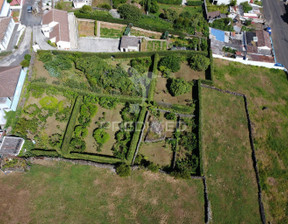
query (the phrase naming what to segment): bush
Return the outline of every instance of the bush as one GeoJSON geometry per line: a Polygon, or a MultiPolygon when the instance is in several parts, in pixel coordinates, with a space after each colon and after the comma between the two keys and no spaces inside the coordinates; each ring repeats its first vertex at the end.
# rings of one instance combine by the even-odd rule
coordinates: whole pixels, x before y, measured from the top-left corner
{"type": "Polygon", "coordinates": [[[111,6],[108,4],[102,4],[98,5],[99,8],[108,9],[106,10],[111,10],[111,6]]]}
{"type": "Polygon", "coordinates": [[[193,55],[195,56],[191,56],[188,60],[190,67],[194,70],[198,71],[202,71],[207,69],[210,63],[210,61],[207,57],[200,55],[193,55]]]}
{"type": "Polygon", "coordinates": [[[233,20],[230,18],[221,18],[223,19],[218,19],[214,21],[211,25],[211,27],[221,30],[228,31],[232,31],[234,30],[233,25],[233,20]]]}
{"type": "Polygon", "coordinates": [[[125,5],[121,5],[118,9],[118,11],[122,18],[126,19],[132,22],[137,21],[139,21],[142,15],[142,13],[140,9],[133,5],[127,4],[123,4],[125,5]]]}
{"type": "Polygon", "coordinates": [[[191,84],[190,84],[182,78],[176,78],[171,79],[168,79],[168,86],[167,86],[169,93],[173,96],[177,96],[190,92],[192,89],[191,84]]]}
{"type": "Polygon", "coordinates": [[[185,4],[188,6],[202,6],[203,2],[201,1],[189,1],[185,4]]]}
{"type": "Polygon", "coordinates": [[[20,64],[22,67],[29,67],[30,63],[30,61],[24,59],[20,64]]]}
{"type": "Polygon", "coordinates": [[[177,5],[181,5],[182,1],[183,0],[157,0],[158,3],[167,4],[177,5]]]}
{"type": "Polygon", "coordinates": [[[99,128],[94,131],[93,136],[95,140],[100,146],[106,143],[110,138],[109,134],[107,132],[106,133],[104,129],[100,128],[99,128]]]}
{"type": "Polygon", "coordinates": [[[126,3],[127,0],[113,0],[113,6],[114,8],[118,8],[119,5],[126,3]]]}
{"type": "Polygon", "coordinates": [[[79,11],[82,13],[88,13],[92,11],[92,7],[88,5],[84,5],[79,11]]]}
{"type": "Polygon", "coordinates": [[[122,177],[126,177],[131,175],[131,170],[130,166],[127,165],[127,164],[121,163],[123,164],[117,165],[116,169],[116,173],[120,176],[122,177]]]}
{"type": "Polygon", "coordinates": [[[52,56],[51,52],[47,51],[40,51],[38,52],[39,60],[45,63],[50,61],[52,60],[52,56]]]}
{"type": "Polygon", "coordinates": [[[31,58],[31,55],[29,54],[25,54],[24,59],[30,62],[31,58]]]}
{"type": "Polygon", "coordinates": [[[158,165],[151,162],[150,162],[148,166],[147,165],[147,169],[153,172],[158,172],[159,170],[159,166],[158,165]]]}
{"type": "Polygon", "coordinates": [[[242,4],[243,10],[246,14],[247,13],[252,10],[252,8],[249,4],[248,1],[244,2],[240,3],[241,6],[242,4]]]}
{"type": "Polygon", "coordinates": [[[166,112],[164,115],[164,117],[168,120],[176,120],[177,118],[178,117],[174,114],[176,113],[166,112]]]}
{"type": "Polygon", "coordinates": [[[162,18],[170,21],[173,22],[179,17],[179,14],[177,13],[178,12],[172,9],[163,9],[163,13],[160,14],[161,19],[162,18]]]}
{"type": "Polygon", "coordinates": [[[54,97],[50,96],[45,96],[47,97],[42,98],[39,102],[41,106],[45,109],[50,110],[51,108],[51,110],[56,108],[58,104],[58,100],[54,97]]]}
{"type": "Polygon", "coordinates": [[[158,65],[158,67],[160,70],[160,71],[165,69],[166,68],[172,71],[172,72],[176,72],[180,70],[180,65],[181,61],[180,57],[172,55],[170,56],[168,56],[161,59],[158,65]]]}

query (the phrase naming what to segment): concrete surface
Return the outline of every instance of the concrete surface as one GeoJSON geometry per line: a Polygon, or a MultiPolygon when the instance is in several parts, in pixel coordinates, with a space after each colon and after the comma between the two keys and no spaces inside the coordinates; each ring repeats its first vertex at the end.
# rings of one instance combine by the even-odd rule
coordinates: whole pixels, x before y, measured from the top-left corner
{"type": "Polygon", "coordinates": [[[77,51],[90,52],[119,52],[120,39],[105,38],[91,37],[82,37],[78,39],[78,47],[77,51]]]}
{"type": "Polygon", "coordinates": [[[40,25],[41,23],[42,18],[41,14],[29,13],[27,11],[27,6],[33,6],[33,8],[35,4],[35,0],[25,0],[25,2],[22,8],[21,19],[20,17],[21,24],[25,25],[26,26],[31,26],[31,27],[36,25],[40,25]]]}
{"type": "Polygon", "coordinates": [[[264,15],[268,25],[272,28],[272,38],[276,56],[277,62],[283,64],[287,69],[288,67],[288,56],[287,58],[288,50],[288,15],[286,14],[288,11],[288,6],[286,11],[283,1],[279,0],[263,0],[263,5],[264,15]]]}

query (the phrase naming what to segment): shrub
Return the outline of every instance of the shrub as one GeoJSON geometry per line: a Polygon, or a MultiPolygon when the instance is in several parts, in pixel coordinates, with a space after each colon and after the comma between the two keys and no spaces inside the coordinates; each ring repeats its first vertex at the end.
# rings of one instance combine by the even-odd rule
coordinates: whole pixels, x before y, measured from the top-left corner
{"type": "Polygon", "coordinates": [[[151,162],[150,162],[148,166],[147,165],[147,169],[153,172],[158,172],[159,170],[159,166],[158,165],[151,162]]]}
{"type": "Polygon", "coordinates": [[[176,120],[177,118],[176,114],[175,113],[167,112],[164,114],[164,117],[168,120],[176,120]]]}
{"type": "Polygon", "coordinates": [[[107,132],[106,133],[104,129],[100,128],[99,128],[95,130],[93,134],[93,136],[96,142],[100,145],[102,145],[106,143],[110,138],[109,134],[107,132]]]}
{"type": "Polygon", "coordinates": [[[71,147],[73,147],[73,151],[79,151],[81,152],[85,151],[86,147],[85,141],[84,141],[80,138],[73,138],[70,143],[71,147]]]}
{"type": "Polygon", "coordinates": [[[173,22],[179,17],[179,14],[177,13],[178,12],[172,9],[163,9],[163,13],[160,14],[161,19],[162,18],[170,21],[173,22]]]}
{"type": "Polygon", "coordinates": [[[170,56],[168,56],[161,59],[158,65],[158,68],[161,70],[165,70],[162,68],[167,68],[173,72],[176,72],[180,70],[180,65],[181,61],[180,57],[172,55],[170,56]]]}
{"type": "Polygon", "coordinates": [[[24,59],[20,64],[22,67],[29,67],[30,63],[30,61],[24,59]]]}
{"type": "Polygon", "coordinates": [[[185,4],[188,6],[200,6],[204,3],[201,1],[189,1],[185,4]]]}
{"type": "Polygon", "coordinates": [[[58,100],[54,97],[50,96],[45,96],[47,97],[42,98],[39,102],[41,106],[45,109],[51,110],[49,109],[54,109],[56,108],[58,104],[58,100]]]}
{"type": "Polygon", "coordinates": [[[108,4],[102,4],[98,5],[99,8],[108,9],[106,10],[111,10],[111,6],[108,4]]]}
{"type": "Polygon", "coordinates": [[[45,63],[52,60],[52,56],[51,52],[47,51],[40,51],[38,52],[39,60],[45,63]]]}
{"type": "Polygon", "coordinates": [[[166,4],[181,5],[182,1],[183,0],[157,0],[158,3],[166,4]]]}
{"type": "Polygon", "coordinates": [[[116,169],[116,173],[120,176],[122,177],[126,177],[131,175],[131,170],[130,166],[127,165],[127,164],[121,163],[123,164],[117,165],[116,169]]]}
{"type": "Polygon", "coordinates": [[[127,4],[123,4],[125,5],[121,5],[118,9],[118,11],[122,18],[126,19],[132,22],[140,20],[142,13],[140,9],[133,5],[127,4]]]}
{"type": "Polygon", "coordinates": [[[244,2],[240,3],[241,6],[242,4],[243,10],[246,14],[247,13],[252,10],[252,8],[249,4],[248,1],[244,2]]]}
{"type": "Polygon", "coordinates": [[[30,62],[31,58],[31,55],[29,54],[25,54],[24,59],[30,62]]]}
{"type": "Polygon", "coordinates": [[[191,89],[191,84],[190,84],[182,78],[178,78],[174,79],[175,78],[168,80],[168,86],[167,86],[169,93],[173,96],[177,96],[190,92],[192,88],[191,89]]]}
{"type": "Polygon", "coordinates": [[[92,11],[92,7],[88,5],[84,5],[79,11],[82,13],[88,13],[92,11]]]}
{"type": "Polygon", "coordinates": [[[211,25],[211,27],[222,30],[227,31],[232,31],[234,30],[233,25],[233,20],[230,18],[221,18],[223,19],[218,19],[214,21],[211,25]]]}
{"type": "Polygon", "coordinates": [[[191,56],[188,60],[190,66],[193,70],[200,71],[206,70],[210,64],[210,60],[206,57],[201,55],[193,55],[195,56],[191,56]]]}
{"type": "Polygon", "coordinates": [[[126,3],[127,0],[113,0],[113,6],[114,8],[118,8],[119,5],[126,3]]]}

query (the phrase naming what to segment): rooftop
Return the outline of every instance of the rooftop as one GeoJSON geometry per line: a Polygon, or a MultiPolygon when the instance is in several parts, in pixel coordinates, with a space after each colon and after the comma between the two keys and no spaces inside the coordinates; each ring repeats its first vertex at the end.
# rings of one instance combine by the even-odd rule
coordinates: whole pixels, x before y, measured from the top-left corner
{"type": "Polygon", "coordinates": [[[23,138],[15,137],[5,136],[2,143],[0,147],[0,154],[5,155],[12,155],[17,156],[19,153],[24,143],[24,139],[23,138]]]}
{"type": "Polygon", "coordinates": [[[44,14],[42,22],[43,25],[48,25],[52,22],[56,22],[58,23],[57,25],[53,27],[53,31],[50,34],[50,38],[52,38],[56,37],[56,42],[61,41],[65,41],[69,42],[70,41],[69,32],[68,14],[67,12],[62,10],[53,9],[44,14]]]}
{"type": "MultiPolygon", "coordinates": [[[[5,36],[6,31],[10,22],[12,18],[10,17],[3,17],[5,18],[0,18],[0,41],[2,41],[5,36]]],[[[1,4],[1,0],[0,1],[0,6],[1,4]]],[[[1,6],[0,8],[1,10],[1,6]]]]}
{"type": "Polygon", "coordinates": [[[140,40],[138,37],[125,36],[124,35],[121,39],[120,49],[121,48],[136,47],[138,47],[140,40]]]}
{"type": "Polygon", "coordinates": [[[225,33],[224,31],[212,28],[211,29],[211,33],[214,37],[215,35],[216,40],[223,42],[225,41],[225,33]]]}
{"type": "Polygon", "coordinates": [[[18,82],[21,70],[22,69],[21,66],[17,66],[13,67],[0,67],[0,97],[13,97],[15,92],[16,87],[18,82]]]}

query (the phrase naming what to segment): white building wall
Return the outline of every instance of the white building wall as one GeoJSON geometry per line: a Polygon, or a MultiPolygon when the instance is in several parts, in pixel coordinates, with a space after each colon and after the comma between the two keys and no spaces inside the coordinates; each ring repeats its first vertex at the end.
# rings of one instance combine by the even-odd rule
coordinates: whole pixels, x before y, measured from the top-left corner
{"type": "Polygon", "coordinates": [[[81,8],[85,5],[89,5],[88,2],[88,1],[83,2],[79,2],[73,1],[73,4],[74,8],[81,8]]]}
{"type": "Polygon", "coordinates": [[[70,42],[63,41],[59,41],[55,44],[57,44],[57,48],[60,49],[67,50],[71,48],[70,42]]]}
{"type": "MultiPolygon", "coordinates": [[[[225,4],[226,5],[230,4],[230,0],[213,0],[213,4],[222,5],[220,4],[225,4]]],[[[243,2],[249,2],[249,0],[237,0],[237,5],[238,5],[243,2]]]]}
{"type": "Polygon", "coordinates": [[[4,2],[2,8],[0,12],[0,17],[6,17],[10,15],[10,4],[6,1],[8,0],[4,0],[4,2]]]}

